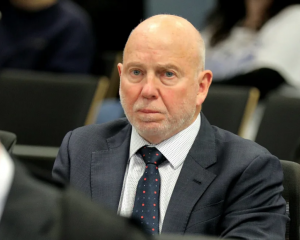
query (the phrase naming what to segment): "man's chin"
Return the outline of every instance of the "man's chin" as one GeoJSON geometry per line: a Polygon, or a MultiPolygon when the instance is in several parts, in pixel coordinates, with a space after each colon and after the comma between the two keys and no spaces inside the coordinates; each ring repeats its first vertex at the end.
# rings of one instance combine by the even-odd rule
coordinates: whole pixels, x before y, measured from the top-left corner
{"type": "Polygon", "coordinates": [[[162,125],[160,122],[154,121],[139,121],[139,122],[135,124],[137,126],[141,128],[142,129],[149,129],[149,130],[153,129],[153,130],[157,128],[158,129],[160,129],[162,125]]]}
{"type": "Polygon", "coordinates": [[[155,144],[157,144],[161,142],[166,139],[166,136],[165,129],[162,129],[162,127],[146,127],[138,126],[140,127],[136,128],[139,135],[149,142],[155,144]]]}
{"type": "Polygon", "coordinates": [[[161,122],[153,121],[139,121],[138,123],[134,124],[135,128],[140,132],[147,133],[147,135],[156,135],[161,133],[164,129],[164,127],[162,123],[161,122]]]}
{"type": "Polygon", "coordinates": [[[142,124],[149,125],[153,124],[154,125],[162,125],[165,120],[165,118],[160,115],[156,114],[143,114],[136,116],[134,119],[137,124],[142,124]]]}

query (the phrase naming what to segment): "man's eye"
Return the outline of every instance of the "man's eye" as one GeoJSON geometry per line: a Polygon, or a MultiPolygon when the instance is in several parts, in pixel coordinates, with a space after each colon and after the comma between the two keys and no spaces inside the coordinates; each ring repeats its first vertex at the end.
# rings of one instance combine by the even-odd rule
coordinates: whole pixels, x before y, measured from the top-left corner
{"type": "Polygon", "coordinates": [[[166,77],[173,77],[174,75],[175,74],[171,72],[167,72],[165,73],[166,77]]]}
{"type": "Polygon", "coordinates": [[[136,75],[140,75],[141,72],[138,70],[133,70],[133,74],[136,75]]]}

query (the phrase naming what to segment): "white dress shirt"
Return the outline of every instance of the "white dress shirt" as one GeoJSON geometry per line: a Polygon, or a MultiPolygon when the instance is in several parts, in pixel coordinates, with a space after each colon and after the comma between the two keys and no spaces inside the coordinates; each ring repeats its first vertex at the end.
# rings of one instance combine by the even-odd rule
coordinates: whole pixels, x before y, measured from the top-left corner
{"type": "Polygon", "coordinates": [[[7,197],[10,189],[13,178],[14,172],[14,165],[8,154],[0,142],[0,185],[1,183],[0,192],[0,221],[2,216],[7,197]]]}
{"type": "Polygon", "coordinates": [[[119,204],[118,213],[122,216],[129,217],[131,216],[135,199],[135,195],[138,182],[144,172],[145,164],[142,158],[136,152],[142,147],[146,145],[151,147],[155,147],[165,156],[168,161],[166,161],[159,166],[159,171],[161,179],[160,202],[160,207],[159,230],[161,233],[163,222],[170,199],[184,161],[199,131],[201,123],[200,113],[197,118],[190,126],[168,139],[156,145],[148,142],[139,135],[134,127],[132,128],[129,157],[123,183],[123,187],[119,204]]]}

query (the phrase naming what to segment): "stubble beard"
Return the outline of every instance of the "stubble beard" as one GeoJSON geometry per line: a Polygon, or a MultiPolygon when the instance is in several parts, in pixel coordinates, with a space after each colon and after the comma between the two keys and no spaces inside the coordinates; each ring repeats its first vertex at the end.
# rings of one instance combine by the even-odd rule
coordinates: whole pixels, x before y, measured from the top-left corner
{"type": "MultiPolygon", "coordinates": [[[[171,137],[182,130],[189,126],[192,122],[196,112],[196,108],[190,107],[188,101],[182,101],[181,106],[177,106],[180,112],[174,117],[170,116],[168,112],[165,112],[164,114],[166,118],[160,122],[154,122],[152,117],[146,117],[139,121],[134,118],[134,112],[138,109],[142,109],[145,105],[141,102],[135,103],[132,108],[132,112],[133,113],[129,114],[130,109],[126,102],[125,97],[120,94],[121,105],[122,105],[126,116],[128,120],[136,129],[138,133],[142,136],[154,136],[158,137],[163,140],[171,137]]],[[[152,108],[153,111],[157,109],[152,108]]]]}

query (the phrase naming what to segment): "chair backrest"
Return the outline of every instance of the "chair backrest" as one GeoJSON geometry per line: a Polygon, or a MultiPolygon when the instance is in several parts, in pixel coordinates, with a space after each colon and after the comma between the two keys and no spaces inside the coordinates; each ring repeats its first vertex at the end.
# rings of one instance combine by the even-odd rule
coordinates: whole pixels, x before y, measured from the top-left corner
{"type": "Polygon", "coordinates": [[[300,137],[297,142],[296,147],[293,154],[293,161],[294,161],[300,164],[300,137]]]}
{"type": "Polygon", "coordinates": [[[287,97],[276,94],[272,94],[267,100],[265,105],[265,109],[260,123],[258,129],[255,141],[269,150],[272,154],[276,155],[279,159],[292,159],[295,148],[300,135],[300,98],[287,97]]]}
{"type": "Polygon", "coordinates": [[[0,141],[6,150],[10,153],[11,153],[16,142],[17,138],[17,137],[14,133],[6,131],[4,131],[0,130],[0,141]]]}
{"type": "Polygon", "coordinates": [[[0,129],[7,131],[14,132],[18,137],[18,144],[27,145],[52,146],[60,146],[62,139],[67,132],[73,129],[93,122],[96,116],[95,110],[97,107],[94,101],[100,101],[105,94],[108,87],[109,82],[107,78],[101,78],[93,76],[83,75],[64,74],[23,71],[2,71],[0,74],[0,110],[1,114],[0,121],[0,129]]]}
{"type": "Polygon", "coordinates": [[[122,62],[122,54],[124,54],[120,51],[116,51],[115,53],[114,51],[114,60],[112,64],[110,64],[111,66],[109,75],[110,85],[108,90],[107,91],[106,98],[118,98],[120,78],[119,77],[118,69],[117,68],[117,64],[122,62]]]}
{"type": "Polygon", "coordinates": [[[287,212],[290,218],[290,222],[287,224],[286,239],[293,240],[299,240],[300,214],[300,190],[299,186],[300,180],[300,164],[290,161],[280,160],[283,169],[284,177],[283,185],[284,187],[283,196],[287,203],[287,212]]]}
{"type": "Polygon", "coordinates": [[[208,95],[203,105],[202,111],[205,115],[211,124],[232,132],[241,136],[244,137],[246,128],[257,105],[259,97],[259,90],[253,87],[211,85],[208,95]]]}

